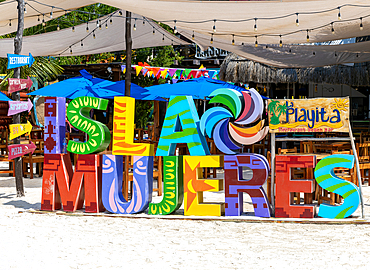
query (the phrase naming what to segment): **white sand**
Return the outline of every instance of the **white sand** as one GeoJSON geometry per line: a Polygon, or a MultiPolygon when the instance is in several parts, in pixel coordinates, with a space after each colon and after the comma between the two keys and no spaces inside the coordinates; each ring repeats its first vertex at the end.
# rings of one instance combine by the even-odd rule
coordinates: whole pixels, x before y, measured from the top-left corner
{"type": "MultiPolygon", "coordinates": [[[[14,178],[0,175],[0,269],[370,269],[370,225],[331,225],[230,222],[220,221],[167,220],[155,218],[149,219],[133,219],[123,218],[45,214],[17,213],[31,209],[40,209],[41,193],[41,178],[24,179],[26,197],[16,198],[14,178]]],[[[363,190],[365,195],[366,219],[370,220],[370,187],[365,186],[363,190]]],[[[205,199],[209,201],[222,201],[223,194],[205,193],[205,199]]],[[[249,199],[245,195],[245,205],[248,211],[252,211],[249,199]]],[[[353,219],[359,218],[361,211],[357,210],[353,219]]],[[[153,197],[154,202],[160,201],[161,197],[153,197]]],[[[243,219],[254,218],[245,215],[243,219]]]]}

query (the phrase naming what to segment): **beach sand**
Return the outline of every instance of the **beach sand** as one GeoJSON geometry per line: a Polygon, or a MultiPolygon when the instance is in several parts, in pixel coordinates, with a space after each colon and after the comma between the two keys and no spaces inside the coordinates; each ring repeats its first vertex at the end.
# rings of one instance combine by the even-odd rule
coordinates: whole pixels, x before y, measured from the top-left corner
{"type": "MultiPolygon", "coordinates": [[[[370,225],[358,225],[344,224],[340,225],[312,224],[230,222],[224,218],[219,221],[179,220],[155,218],[128,218],[105,216],[74,215],[50,213],[41,214],[29,213],[28,210],[39,210],[41,199],[41,178],[30,179],[24,178],[26,197],[17,198],[14,178],[0,174],[0,269],[217,269],[370,269],[370,225]]],[[[370,186],[363,186],[366,220],[370,221],[370,186]]],[[[245,195],[244,204],[248,213],[240,219],[253,219],[253,209],[249,197],[245,195]]],[[[207,192],[204,201],[223,201],[223,193],[215,193],[207,192]]],[[[353,216],[350,220],[360,219],[360,207],[353,216]]],[[[152,201],[159,202],[162,197],[154,196],[152,201]]],[[[135,217],[147,217],[144,213],[135,217]]]]}

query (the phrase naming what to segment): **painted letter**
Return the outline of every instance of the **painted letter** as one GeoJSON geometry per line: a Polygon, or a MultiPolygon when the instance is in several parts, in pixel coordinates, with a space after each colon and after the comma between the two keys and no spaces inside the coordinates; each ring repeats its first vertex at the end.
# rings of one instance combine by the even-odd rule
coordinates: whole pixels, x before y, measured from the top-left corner
{"type": "Polygon", "coordinates": [[[133,189],[131,201],[127,202],[124,198],[122,192],[123,170],[123,156],[111,155],[103,155],[102,193],[103,205],[109,212],[119,214],[132,214],[141,212],[146,210],[152,198],[153,182],[153,156],[134,156],[133,173],[133,189]]]}
{"type": "Polygon", "coordinates": [[[242,155],[230,156],[224,156],[225,184],[225,216],[240,216],[243,211],[243,191],[249,194],[252,200],[256,217],[270,217],[270,206],[266,195],[262,186],[266,181],[270,170],[268,162],[264,156],[256,154],[240,154],[242,155]],[[243,167],[247,167],[251,169],[253,173],[252,179],[248,180],[243,180],[243,167]]]}
{"type": "Polygon", "coordinates": [[[135,107],[135,99],[130,97],[115,97],[114,100],[113,132],[113,155],[143,156],[154,156],[154,145],[146,143],[134,143],[134,129],[135,107]]]}
{"type": "Polygon", "coordinates": [[[68,119],[73,126],[78,129],[88,134],[89,138],[87,142],[75,142],[71,140],[68,142],[68,146],[67,151],[78,154],[85,154],[98,153],[105,150],[110,143],[111,137],[108,127],[101,123],[90,118],[89,114],[92,109],[105,110],[108,104],[108,100],[92,97],[78,97],[71,101],[67,109],[67,115],[68,119]]]}
{"type": "Polygon", "coordinates": [[[202,167],[221,167],[223,164],[221,156],[184,156],[184,215],[209,216],[221,216],[224,212],[224,203],[219,204],[203,203],[203,191],[219,191],[223,190],[223,179],[202,179],[202,167]]]}
{"type": "Polygon", "coordinates": [[[105,211],[101,203],[101,194],[98,193],[101,189],[101,170],[100,155],[79,155],[74,175],[69,154],[45,154],[44,161],[44,166],[42,190],[42,195],[41,210],[49,211],[53,211],[61,208],[61,202],[63,205],[63,210],[66,211],[72,212],[83,207],[84,198],[85,196],[85,212],[98,213],[96,212],[105,211]]]}
{"type": "Polygon", "coordinates": [[[57,97],[45,97],[44,122],[45,129],[44,132],[44,154],[61,154],[63,151],[63,143],[64,143],[66,128],[65,130],[66,114],[66,105],[65,98],[57,97]]]}
{"type": "Polygon", "coordinates": [[[173,213],[181,207],[183,200],[183,156],[164,156],[163,159],[164,193],[163,198],[161,202],[156,204],[150,202],[149,209],[149,214],[156,215],[156,214],[163,215],[167,215],[173,213]]]}
{"type": "Polygon", "coordinates": [[[202,156],[210,154],[205,138],[200,131],[200,126],[198,113],[197,113],[193,99],[191,96],[171,96],[166,113],[156,154],[158,156],[175,156],[176,143],[187,143],[189,150],[191,156],[202,156]]]}
{"type": "Polygon", "coordinates": [[[313,180],[291,180],[291,168],[314,168],[316,161],[316,156],[278,156],[276,158],[276,190],[275,217],[294,218],[314,218],[314,206],[304,205],[292,205],[293,198],[292,194],[293,192],[308,193],[312,193],[314,190],[313,180]]]}
{"type": "Polygon", "coordinates": [[[333,192],[342,196],[344,200],[343,205],[333,206],[322,204],[320,205],[318,215],[324,218],[332,218],[341,219],[349,216],[355,212],[359,205],[360,201],[360,195],[359,188],[354,184],[335,176],[334,169],[335,168],[339,167],[351,169],[354,165],[354,155],[339,155],[331,155],[320,160],[315,168],[314,174],[317,182],[322,188],[330,192],[333,192]]]}

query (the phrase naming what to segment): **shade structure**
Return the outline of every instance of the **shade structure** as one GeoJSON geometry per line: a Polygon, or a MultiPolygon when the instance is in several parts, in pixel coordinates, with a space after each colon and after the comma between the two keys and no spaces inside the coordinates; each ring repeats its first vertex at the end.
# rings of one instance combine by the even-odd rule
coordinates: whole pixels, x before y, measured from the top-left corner
{"type": "MultiPolygon", "coordinates": [[[[34,95],[58,97],[63,97],[67,98],[72,99],[83,96],[87,96],[101,98],[112,99],[116,96],[125,96],[125,85],[124,81],[114,82],[98,78],[95,78],[85,70],[81,70],[80,72],[82,76],[80,76],[65,80],[45,87],[28,94],[30,95],[34,95]]],[[[131,84],[131,97],[138,99],[143,99],[148,97],[149,95],[148,91],[141,87],[135,84],[131,84]]],[[[155,96],[151,96],[152,99],[145,99],[148,100],[164,100],[155,96]]]]}
{"type": "MultiPolygon", "coordinates": [[[[110,14],[97,19],[92,20],[88,22],[89,30],[87,33],[87,24],[82,24],[72,27],[46,33],[23,37],[22,52],[26,54],[30,53],[34,56],[71,56],[96,54],[100,53],[121,51],[126,49],[125,38],[125,17],[119,15],[119,11],[110,14]],[[103,24],[101,28],[96,25],[100,23],[103,24]]],[[[132,23],[137,25],[136,30],[132,30],[133,49],[151,47],[188,44],[188,42],[182,40],[167,31],[153,21],[136,14],[132,14],[132,23]],[[141,23],[145,20],[145,24],[141,23]]],[[[7,38],[5,39],[0,39],[0,57],[7,57],[8,53],[14,50],[14,38],[7,38]]]]}
{"type": "Polygon", "coordinates": [[[0,101],[12,101],[12,100],[2,93],[0,91],[0,101]]]}
{"type": "Polygon", "coordinates": [[[148,87],[146,87],[150,95],[160,96],[161,97],[168,98],[173,95],[187,96],[191,96],[196,99],[204,99],[215,90],[221,88],[226,88],[233,89],[239,91],[245,91],[246,89],[226,82],[205,77],[199,77],[201,78],[192,79],[174,84],[164,84],[148,87]]]}

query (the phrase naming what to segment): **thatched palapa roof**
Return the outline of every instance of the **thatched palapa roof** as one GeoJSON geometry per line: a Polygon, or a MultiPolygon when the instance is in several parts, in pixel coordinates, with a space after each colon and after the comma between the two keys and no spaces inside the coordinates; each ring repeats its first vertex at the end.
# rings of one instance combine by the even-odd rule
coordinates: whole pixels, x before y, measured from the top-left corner
{"type": "Polygon", "coordinates": [[[317,83],[344,84],[354,86],[370,86],[370,80],[369,76],[370,68],[370,63],[368,62],[356,64],[353,66],[338,65],[313,68],[291,68],[283,69],[271,67],[263,64],[245,59],[240,57],[235,54],[231,53],[224,60],[220,68],[220,79],[227,81],[231,81],[235,83],[247,83],[251,82],[262,83],[298,83],[302,84],[317,83]]]}

